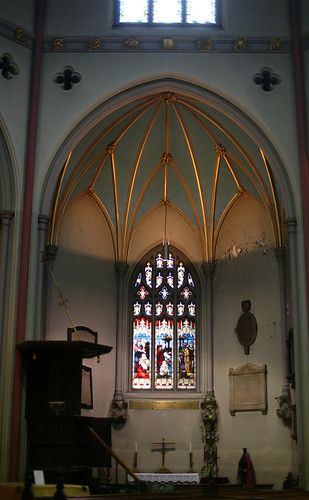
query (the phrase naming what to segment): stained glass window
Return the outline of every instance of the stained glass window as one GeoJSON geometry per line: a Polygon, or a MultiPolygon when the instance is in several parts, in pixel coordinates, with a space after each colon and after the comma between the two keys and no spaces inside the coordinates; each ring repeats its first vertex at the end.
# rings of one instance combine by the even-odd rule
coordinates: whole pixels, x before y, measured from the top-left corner
{"type": "Polygon", "coordinates": [[[116,0],[117,12],[117,23],[158,24],[210,24],[214,25],[218,24],[217,8],[220,0],[131,0],[116,0]]]}
{"type": "Polygon", "coordinates": [[[197,386],[197,321],[198,309],[196,287],[196,280],[189,265],[173,251],[169,252],[168,257],[165,261],[159,250],[138,267],[132,279],[132,366],[132,389],[139,390],[195,390],[197,386]]]}

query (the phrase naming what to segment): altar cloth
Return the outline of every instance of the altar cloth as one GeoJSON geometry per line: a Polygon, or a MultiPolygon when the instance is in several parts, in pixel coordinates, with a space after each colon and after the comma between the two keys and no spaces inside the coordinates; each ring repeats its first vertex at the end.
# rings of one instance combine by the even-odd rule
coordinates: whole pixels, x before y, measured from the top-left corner
{"type": "MultiPolygon", "coordinates": [[[[143,473],[135,472],[136,476],[143,481],[148,482],[162,482],[183,483],[193,483],[198,484],[200,480],[198,473],[143,473]]],[[[128,478],[129,482],[133,482],[134,480],[130,475],[128,478]]]]}

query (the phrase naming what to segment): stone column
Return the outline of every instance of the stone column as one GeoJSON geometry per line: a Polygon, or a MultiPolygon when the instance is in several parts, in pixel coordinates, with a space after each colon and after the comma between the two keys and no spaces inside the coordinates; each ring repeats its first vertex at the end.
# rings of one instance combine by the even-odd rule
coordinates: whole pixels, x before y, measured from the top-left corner
{"type": "MultiPolygon", "coordinates": [[[[303,480],[306,476],[305,460],[306,458],[305,444],[304,442],[306,433],[303,427],[307,426],[303,414],[304,408],[306,408],[306,401],[307,395],[303,395],[303,385],[302,378],[306,379],[306,373],[302,373],[303,369],[301,351],[302,347],[300,339],[301,333],[300,329],[299,314],[298,278],[297,280],[298,273],[297,264],[298,260],[297,243],[297,220],[292,218],[286,220],[285,224],[288,230],[290,257],[291,290],[292,294],[292,307],[293,319],[294,341],[295,366],[296,400],[297,439],[298,445],[298,459],[300,476],[303,480]]],[[[307,336],[307,331],[303,333],[307,336]]]]}
{"type": "Polygon", "coordinates": [[[281,327],[282,349],[282,375],[283,379],[282,392],[281,396],[284,397],[290,398],[290,390],[288,381],[289,369],[289,355],[287,345],[287,323],[286,300],[286,287],[285,264],[285,247],[276,247],[275,250],[275,254],[278,262],[279,268],[279,276],[280,298],[281,320],[281,327]]]}
{"type": "Polygon", "coordinates": [[[213,279],[215,267],[215,264],[211,263],[205,263],[202,267],[203,271],[205,275],[206,283],[206,338],[206,353],[207,375],[207,393],[214,391],[214,385],[213,362],[213,279]]]}
{"type": "Polygon", "coordinates": [[[124,262],[116,262],[115,267],[117,274],[117,313],[116,336],[116,355],[115,378],[115,389],[111,409],[111,415],[115,422],[122,423],[126,421],[127,417],[127,404],[124,400],[122,383],[123,379],[123,355],[125,351],[123,348],[126,342],[124,335],[124,319],[123,315],[124,301],[124,276],[128,269],[128,264],[124,262]]]}
{"type": "Polygon", "coordinates": [[[7,210],[2,210],[0,213],[1,228],[2,238],[1,244],[0,265],[0,353],[1,351],[3,335],[4,322],[5,310],[5,293],[6,287],[7,267],[10,229],[11,221],[14,216],[14,212],[7,210]]]}
{"type": "Polygon", "coordinates": [[[35,309],[36,313],[34,327],[34,333],[33,340],[43,340],[43,327],[44,307],[45,299],[43,291],[44,278],[45,272],[45,267],[42,258],[42,254],[44,250],[46,241],[46,237],[47,229],[50,218],[46,215],[39,215],[38,220],[38,229],[39,233],[38,240],[38,259],[36,281],[36,300],[35,309]]]}
{"type": "MultiPolygon", "coordinates": [[[[42,318],[42,323],[41,321],[42,327],[42,340],[46,340],[47,336],[48,328],[50,321],[50,309],[52,288],[53,286],[52,279],[49,273],[48,269],[46,265],[44,265],[43,278],[45,285],[45,294],[43,293],[42,318]]],[[[58,247],[54,245],[46,245],[45,252],[46,261],[51,269],[53,268],[53,263],[55,259],[57,253],[58,247]]]]}

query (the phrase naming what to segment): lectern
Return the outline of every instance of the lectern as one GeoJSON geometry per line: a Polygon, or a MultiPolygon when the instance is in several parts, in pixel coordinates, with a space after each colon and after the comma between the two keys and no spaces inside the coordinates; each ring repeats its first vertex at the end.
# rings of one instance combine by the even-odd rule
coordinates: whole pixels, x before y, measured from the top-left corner
{"type": "Polygon", "coordinates": [[[83,359],[95,357],[109,353],[113,347],[81,341],[27,341],[17,346],[22,354],[26,377],[26,414],[28,434],[28,447],[27,466],[31,469],[44,470],[46,480],[54,481],[56,474],[62,473],[67,480],[78,484],[80,480],[85,483],[84,472],[88,473],[92,467],[109,467],[111,463],[111,456],[97,442],[89,431],[89,427],[93,428],[106,444],[111,448],[111,419],[81,416],[81,391],[83,359]]]}

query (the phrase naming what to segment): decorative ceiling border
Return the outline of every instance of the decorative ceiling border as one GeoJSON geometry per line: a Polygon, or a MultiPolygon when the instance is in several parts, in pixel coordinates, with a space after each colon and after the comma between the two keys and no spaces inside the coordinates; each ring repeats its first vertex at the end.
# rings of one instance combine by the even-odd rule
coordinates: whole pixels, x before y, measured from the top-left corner
{"type": "MultiPolygon", "coordinates": [[[[201,36],[173,36],[167,35],[158,35],[140,36],[132,35],[128,37],[118,35],[104,36],[93,35],[77,37],[69,37],[58,35],[43,38],[43,52],[59,52],[63,53],[74,52],[116,52],[131,51],[144,53],[149,52],[170,52],[193,53],[207,52],[214,53],[292,53],[292,39],[274,36],[267,38],[252,38],[241,36],[233,38],[224,38],[201,36]]],[[[0,19],[0,36],[8,39],[29,48],[33,48],[35,35],[22,27],[17,26],[0,19]]],[[[302,40],[303,51],[309,49],[309,36],[307,33],[302,40]]]]}

